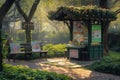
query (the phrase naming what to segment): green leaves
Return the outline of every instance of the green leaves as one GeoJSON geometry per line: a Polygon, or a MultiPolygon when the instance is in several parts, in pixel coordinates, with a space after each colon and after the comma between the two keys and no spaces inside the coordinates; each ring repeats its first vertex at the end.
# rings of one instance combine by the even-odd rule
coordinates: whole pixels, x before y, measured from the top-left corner
{"type": "Polygon", "coordinates": [[[116,18],[116,13],[107,9],[99,8],[97,6],[89,5],[87,6],[83,6],[77,7],[73,6],[59,7],[56,13],[53,17],[54,19],[61,20],[61,19],[64,20],[70,20],[68,19],[77,20],[86,19],[87,20],[92,19],[99,20],[97,19],[102,20],[111,20],[109,21],[117,19],[116,18]],[[66,16],[67,14],[67,17],[65,17],[61,14],[64,14],[62,13],[63,11],[66,16]]]}
{"type": "Polygon", "coordinates": [[[48,50],[48,56],[52,57],[55,56],[57,57],[65,55],[64,54],[65,49],[66,51],[66,44],[58,44],[54,45],[52,44],[48,44],[43,47],[44,50],[48,50]]]}
{"type": "Polygon", "coordinates": [[[26,68],[22,66],[13,66],[15,67],[5,64],[4,65],[4,69],[1,73],[0,71],[0,80],[70,80],[72,79],[64,75],[55,73],[56,72],[50,72],[37,70],[33,70],[28,68],[26,68]]]}
{"type": "Polygon", "coordinates": [[[101,72],[115,74],[116,75],[120,75],[120,54],[118,53],[112,52],[111,51],[109,55],[104,57],[100,62],[97,62],[90,66],[89,67],[90,69],[101,72]]]}

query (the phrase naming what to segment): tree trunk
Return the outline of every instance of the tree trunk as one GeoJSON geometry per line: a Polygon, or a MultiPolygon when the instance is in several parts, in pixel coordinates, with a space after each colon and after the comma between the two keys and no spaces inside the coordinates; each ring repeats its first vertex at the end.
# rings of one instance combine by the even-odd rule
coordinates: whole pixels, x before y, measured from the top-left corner
{"type": "Polygon", "coordinates": [[[26,43],[31,43],[31,32],[29,24],[30,23],[33,16],[35,12],[40,1],[41,0],[35,0],[35,1],[32,6],[32,7],[28,16],[27,15],[22,9],[19,3],[20,1],[21,0],[17,0],[15,3],[18,11],[22,16],[24,18],[26,25],[27,23],[25,31],[26,37],[26,43]]]}
{"type": "Polygon", "coordinates": [[[74,40],[73,39],[73,21],[70,21],[70,25],[69,29],[70,33],[70,41],[74,40]]]}
{"type": "Polygon", "coordinates": [[[108,30],[110,22],[106,22],[106,24],[102,27],[104,27],[103,32],[103,40],[104,50],[104,54],[107,55],[109,51],[108,46],[108,30]]]}
{"type": "MultiPolygon", "coordinates": [[[[25,29],[26,39],[26,43],[29,43],[30,45],[31,41],[31,31],[28,25],[26,27],[28,28],[25,29]]],[[[26,21],[26,23],[27,23],[27,22],[26,21]]]]}
{"type": "Polygon", "coordinates": [[[104,30],[103,33],[103,44],[104,46],[103,45],[104,53],[104,54],[108,54],[109,51],[108,46],[108,30],[109,26],[107,26],[109,25],[105,26],[103,30],[104,30]]]}
{"type": "Polygon", "coordinates": [[[2,63],[2,30],[1,25],[2,27],[2,21],[0,21],[0,70],[1,72],[3,68],[2,63]]]}
{"type": "MultiPolygon", "coordinates": [[[[104,50],[104,54],[108,54],[109,50],[108,51],[108,46],[106,45],[108,45],[107,41],[108,33],[107,35],[108,29],[109,27],[109,22],[108,21],[106,21],[107,23],[104,24],[106,25],[103,25],[103,29],[104,27],[103,32],[103,40],[104,50]]],[[[103,8],[108,9],[109,7],[108,6],[108,2],[107,1],[109,0],[100,0],[99,5],[102,9],[103,8]]]]}
{"type": "Polygon", "coordinates": [[[6,0],[4,4],[1,6],[0,11],[0,71],[4,70],[3,69],[2,62],[2,30],[1,32],[2,27],[2,23],[3,19],[11,7],[15,0],[6,0]]]}
{"type": "Polygon", "coordinates": [[[64,21],[65,24],[67,24],[69,31],[70,41],[74,40],[73,39],[73,21],[69,20],[70,21],[64,21]]]}
{"type": "Polygon", "coordinates": [[[11,7],[15,0],[6,0],[5,2],[0,9],[0,20],[4,21],[3,20],[3,19],[11,7]]]}

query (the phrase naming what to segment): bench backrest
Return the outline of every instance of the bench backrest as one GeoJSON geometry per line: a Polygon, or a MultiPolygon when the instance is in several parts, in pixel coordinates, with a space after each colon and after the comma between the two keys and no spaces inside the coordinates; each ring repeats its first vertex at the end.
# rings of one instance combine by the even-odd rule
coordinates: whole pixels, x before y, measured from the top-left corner
{"type": "Polygon", "coordinates": [[[40,44],[39,42],[31,42],[32,52],[40,52],[41,51],[40,44]]]}
{"type": "Polygon", "coordinates": [[[24,49],[22,50],[26,52],[24,53],[36,52],[40,52],[41,50],[39,42],[31,42],[31,44],[27,43],[24,43],[20,44],[22,49],[23,47],[24,49]]]}
{"type": "Polygon", "coordinates": [[[36,52],[40,52],[41,50],[41,48],[39,42],[31,42],[31,44],[27,43],[20,43],[22,44],[18,43],[10,43],[10,51],[11,55],[13,53],[27,53],[36,52]]]}
{"type": "Polygon", "coordinates": [[[24,51],[26,53],[30,53],[32,51],[31,44],[27,43],[23,43],[21,44],[20,44],[22,51],[24,51]]]}
{"type": "Polygon", "coordinates": [[[25,52],[21,50],[20,43],[10,43],[10,52],[11,54],[14,53],[12,54],[17,53],[23,53],[25,52]]]}

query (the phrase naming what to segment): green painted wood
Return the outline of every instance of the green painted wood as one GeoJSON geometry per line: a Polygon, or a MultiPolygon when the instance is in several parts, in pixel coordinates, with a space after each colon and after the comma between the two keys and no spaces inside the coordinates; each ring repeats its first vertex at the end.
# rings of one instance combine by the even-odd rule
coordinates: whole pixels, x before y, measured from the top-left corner
{"type": "Polygon", "coordinates": [[[103,46],[101,45],[98,45],[94,46],[90,46],[89,55],[90,53],[90,60],[96,60],[102,58],[103,52],[103,46]]]}

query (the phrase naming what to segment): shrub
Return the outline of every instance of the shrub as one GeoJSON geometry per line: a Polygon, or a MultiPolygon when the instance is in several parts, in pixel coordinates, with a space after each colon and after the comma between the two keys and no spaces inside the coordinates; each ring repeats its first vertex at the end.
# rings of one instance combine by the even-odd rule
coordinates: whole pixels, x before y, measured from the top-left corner
{"type": "Polygon", "coordinates": [[[48,50],[48,52],[49,56],[53,56],[54,55],[54,51],[53,46],[55,45],[51,44],[48,44],[44,46],[43,49],[44,50],[48,50]]]}
{"type": "Polygon", "coordinates": [[[7,41],[7,36],[9,35],[5,34],[3,35],[2,36],[2,46],[3,46],[2,50],[3,58],[6,58],[6,56],[8,52],[8,45],[6,45],[7,41]]]}
{"type": "Polygon", "coordinates": [[[65,49],[66,51],[66,44],[58,44],[54,45],[52,44],[48,44],[43,47],[44,50],[48,50],[48,56],[52,57],[55,56],[53,57],[63,56],[64,54],[65,49]]]}
{"type": "Polygon", "coordinates": [[[113,74],[118,75],[120,76],[120,54],[119,53],[111,52],[110,51],[109,55],[104,57],[100,62],[96,62],[93,64],[89,66],[89,70],[90,69],[101,72],[109,73],[113,74]]]}
{"type": "Polygon", "coordinates": [[[4,69],[1,73],[0,71],[0,80],[71,80],[73,79],[69,77],[62,74],[58,74],[54,72],[50,72],[37,70],[33,69],[35,70],[28,68],[26,68],[22,66],[14,66],[14,67],[10,65],[6,64],[4,64],[4,69]]]}

